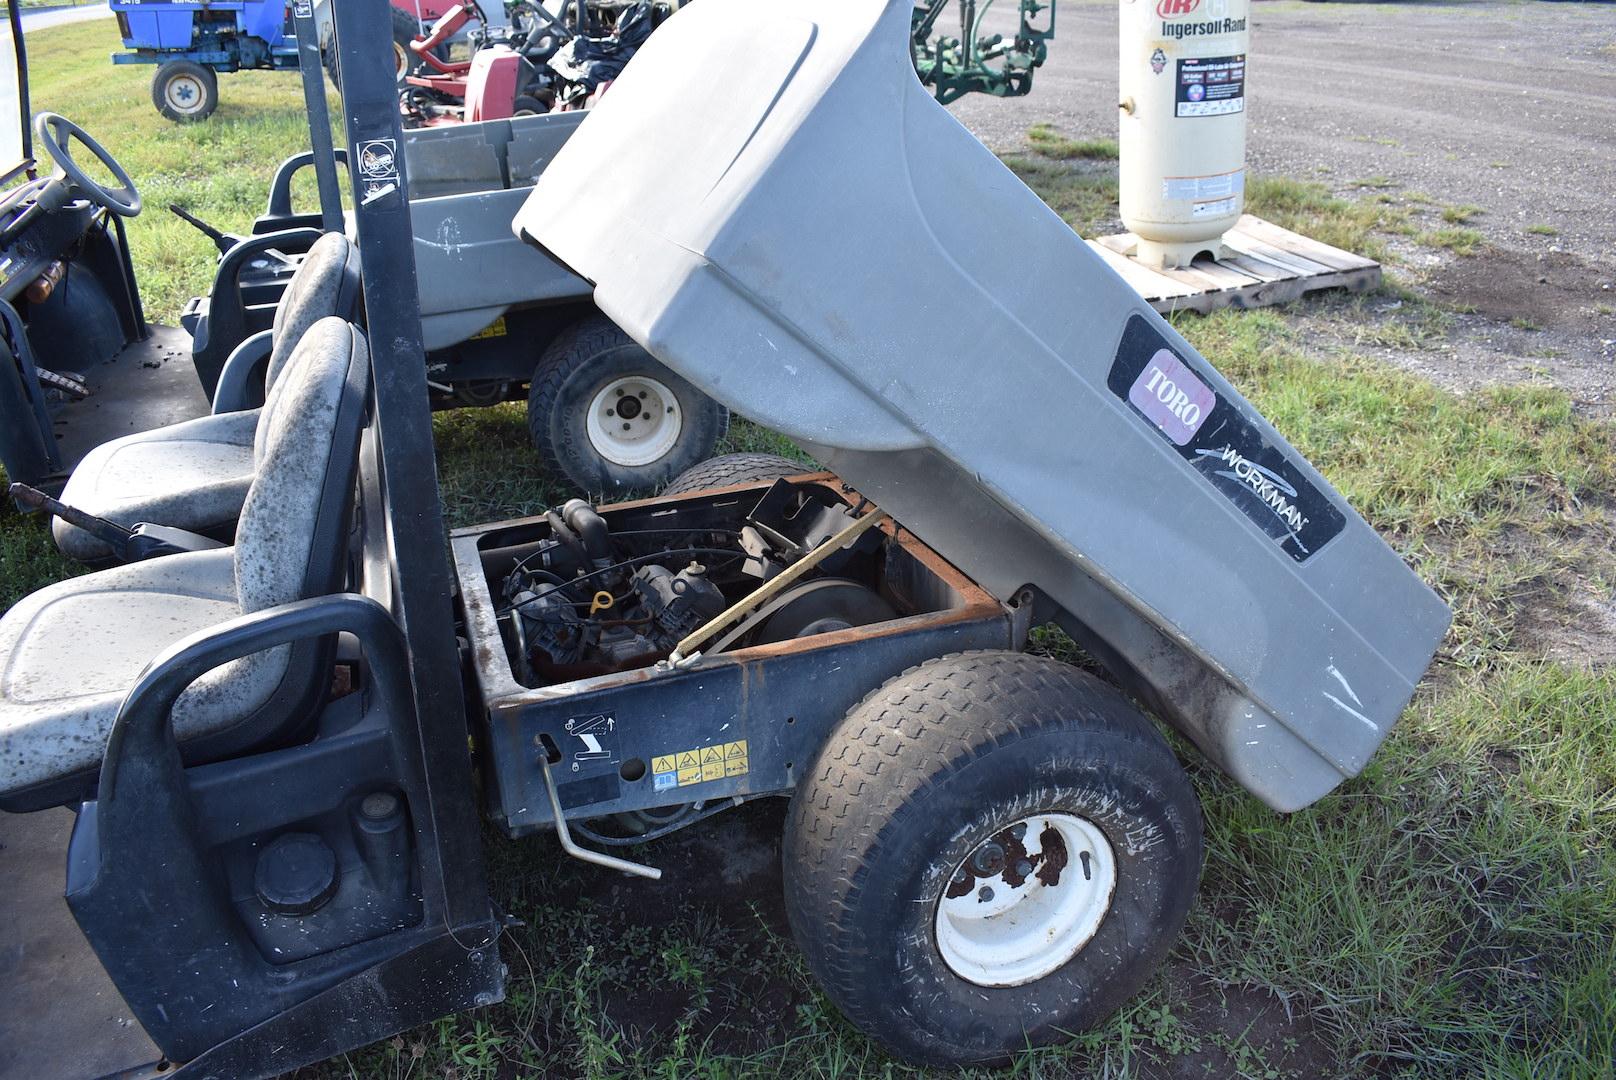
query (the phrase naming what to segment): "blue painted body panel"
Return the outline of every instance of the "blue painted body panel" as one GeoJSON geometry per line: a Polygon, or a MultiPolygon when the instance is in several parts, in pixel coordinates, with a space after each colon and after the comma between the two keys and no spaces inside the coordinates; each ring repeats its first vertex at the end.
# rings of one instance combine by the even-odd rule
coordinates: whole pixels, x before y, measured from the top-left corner
{"type": "Polygon", "coordinates": [[[124,30],[123,46],[133,52],[113,55],[113,63],[163,63],[184,58],[226,72],[247,68],[293,68],[297,67],[296,39],[286,32],[287,9],[284,0],[220,0],[204,3],[188,0],[109,0],[108,8],[120,15],[124,30]],[[203,11],[215,14],[230,13],[234,17],[229,21],[199,19],[203,11]]]}

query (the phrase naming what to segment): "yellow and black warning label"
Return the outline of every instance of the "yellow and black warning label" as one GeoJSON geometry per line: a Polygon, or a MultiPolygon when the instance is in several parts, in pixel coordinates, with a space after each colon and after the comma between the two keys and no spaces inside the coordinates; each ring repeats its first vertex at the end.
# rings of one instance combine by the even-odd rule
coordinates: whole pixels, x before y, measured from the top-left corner
{"type": "Polygon", "coordinates": [[[472,335],[470,340],[480,340],[508,336],[508,330],[505,318],[501,316],[488,326],[472,335]]]}
{"type": "Polygon", "coordinates": [[[654,790],[661,791],[746,774],[749,770],[747,740],[713,744],[653,757],[654,790]]]}

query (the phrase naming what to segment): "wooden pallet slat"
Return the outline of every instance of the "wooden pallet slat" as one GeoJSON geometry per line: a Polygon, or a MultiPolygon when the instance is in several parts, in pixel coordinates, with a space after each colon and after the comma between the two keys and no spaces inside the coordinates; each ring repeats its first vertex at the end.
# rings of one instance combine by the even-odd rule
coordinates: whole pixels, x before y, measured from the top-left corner
{"type": "Polygon", "coordinates": [[[1251,215],[1243,215],[1224,239],[1225,257],[1180,269],[1158,269],[1144,265],[1133,256],[1138,240],[1129,233],[1088,240],[1090,247],[1159,313],[1187,310],[1207,313],[1228,305],[1245,308],[1286,303],[1312,291],[1329,288],[1367,289],[1379,283],[1382,274],[1378,263],[1290,231],[1251,215]]]}
{"type": "Polygon", "coordinates": [[[1373,261],[1291,231],[1251,215],[1242,215],[1234,231],[1251,235],[1257,239],[1339,270],[1352,270],[1374,265],[1373,261]]]}

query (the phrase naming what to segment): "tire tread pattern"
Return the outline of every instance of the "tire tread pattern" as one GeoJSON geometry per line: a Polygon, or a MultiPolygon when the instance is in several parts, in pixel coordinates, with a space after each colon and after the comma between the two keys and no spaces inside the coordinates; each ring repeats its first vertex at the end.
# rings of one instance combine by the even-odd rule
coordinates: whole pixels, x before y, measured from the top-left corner
{"type": "MultiPolygon", "coordinates": [[[[1051,729],[1099,732],[1134,743],[1159,758],[1162,774],[1189,783],[1171,749],[1149,720],[1113,689],[1090,674],[1049,658],[997,651],[950,654],[906,670],[866,696],[827,740],[811,772],[793,796],[784,852],[787,914],[812,971],[851,1021],[865,1031],[879,1031],[881,1018],[850,1004],[869,956],[851,945],[848,917],[860,891],[864,854],[877,846],[884,830],[902,827],[903,807],[927,786],[941,783],[1000,746],[1051,729]]],[[[1192,824],[1199,848],[1199,815],[1192,824]]]]}
{"type": "Polygon", "coordinates": [[[818,470],[818,466],[799,462],[778,455],[763,453],[735,453],[711,458],[696,465],[677,476],[662,492],[666,495],[681,494],[761,480],[769,480],[818,470]]]}

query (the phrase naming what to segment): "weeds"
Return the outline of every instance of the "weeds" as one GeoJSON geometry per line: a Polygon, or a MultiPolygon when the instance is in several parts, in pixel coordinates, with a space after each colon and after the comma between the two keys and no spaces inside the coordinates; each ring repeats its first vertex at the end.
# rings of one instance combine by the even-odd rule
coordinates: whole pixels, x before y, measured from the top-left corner
{"type": "Polygon", "coordinates": [[[1462,227],[1438,229],[1421,233],[1416,238],[1418,242],[1427,246],[1443,248],[1462,256],[1469,256],[1475,254],[1484,242],[1484,236],[1476,230],[1462,227]]]}
{"type": "Polygon", "coordinates": [[[1060,134],[1048,124],[1035,124],[1027,133],[1028,144],[1041,156],[1055,160],[1069,160],[1078,158],[1100,160],[1115,160],[1118,156],[1118,144],[1115,139],[1107,137],[1084,139],[1072,139],[1060,134]]]}

